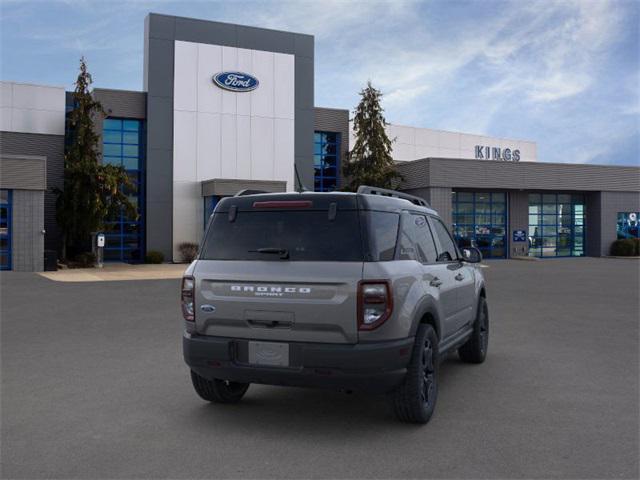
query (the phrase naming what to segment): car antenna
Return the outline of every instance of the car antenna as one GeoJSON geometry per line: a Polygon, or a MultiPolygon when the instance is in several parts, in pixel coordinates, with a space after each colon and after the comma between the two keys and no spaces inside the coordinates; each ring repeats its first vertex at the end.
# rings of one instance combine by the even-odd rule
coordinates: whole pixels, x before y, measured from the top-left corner
{"type": "Polygon", "coordinates": [[[299,193],[301,193],[311,191],[302,183],[298,170],[297,166],[294,162],[294,168],[296,179],[297,179],[298,189],[295,190],[299,193]]]}

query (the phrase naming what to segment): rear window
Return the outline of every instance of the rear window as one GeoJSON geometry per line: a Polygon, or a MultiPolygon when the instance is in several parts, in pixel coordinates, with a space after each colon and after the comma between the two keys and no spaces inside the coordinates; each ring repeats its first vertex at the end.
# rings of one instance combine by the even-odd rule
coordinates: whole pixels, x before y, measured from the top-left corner
{"type": "Polygon", "coordinates": [[[328,210],[316,211],[291,211],[276,210],[272,211],[239,211],[234,221],[230,222],[228,213],[215,213],[207,233],[200,258],[206,260],[265,260],[282,261],[283,255],[276,250],[286,251],[287,261],[363,261],[363,255],[358,212],[339,210],[334,220],[329,220],[328,210]]]}

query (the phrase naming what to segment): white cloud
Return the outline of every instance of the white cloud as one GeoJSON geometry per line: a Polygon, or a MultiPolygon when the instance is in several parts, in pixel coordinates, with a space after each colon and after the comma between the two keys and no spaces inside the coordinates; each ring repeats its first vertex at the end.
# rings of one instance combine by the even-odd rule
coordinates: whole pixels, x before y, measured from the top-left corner
{"type": "MultiPolygon", "coordinates": [[[[626,54],[631,65],[616,78],[603,71],[621,37],[629,36],[630,18],[638,20],[638,3],[595,0],[484,2],[346,1],[158,2],[90,2],[86,0],[66,0],[68,4],[47,2],[56,6],[58,18],[40,16],[40,3],[3,1],[3,18],[30,10],[31,18],[17,34],[17,44],[24,37],[41,45],[41,50],[56,55],[63,49],[74,54],[89,52],[105,77],[96,75],[96,83],[121,89],[141,84],[142,44],[142,19],[150,11],[313,34],[316,42],[316,105],[353,109],[358,99],[356,94],[368,80],[383,91],[387,117],[390,122],[500,136],[511,136],[561,144],[561,135],[575,134],[574,141],[585,145],[598,140],[604,149],[617,130],[624,136],[631,129],[638,132],[638,46],[626,54]],[[546,129],[555,126],[558,137],[551,138],[546,129]]],[[[595,148],[585,147],[570,158],[596,159],[595,148]]],[[[549,160],[558,160],[560,148],[540,147],[549,160]]]]}

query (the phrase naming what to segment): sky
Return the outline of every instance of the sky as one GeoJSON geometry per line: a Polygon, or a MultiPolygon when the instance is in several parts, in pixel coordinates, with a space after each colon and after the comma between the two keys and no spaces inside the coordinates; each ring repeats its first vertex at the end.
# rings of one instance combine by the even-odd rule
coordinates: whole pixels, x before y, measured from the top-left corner
{"type": "Polygon", "coordinates": [[[382,91],[386,120],[391,123],[538,142],[538,161],[554,162],[640,165],[640,0],[492,1],[342,1],[338,0],[258,1],[138,1],[54,0],[30,1],[0,0],[0,76],[1,80],[64,86],[71,91],[77,73],[79,57],[85,55],[96,87],[143,90],[143,22],[148,12],[169,14],[298,32],[315,35],[315,106],[354,109],[359,99],[358,93],[368,80],[382,91]]]}

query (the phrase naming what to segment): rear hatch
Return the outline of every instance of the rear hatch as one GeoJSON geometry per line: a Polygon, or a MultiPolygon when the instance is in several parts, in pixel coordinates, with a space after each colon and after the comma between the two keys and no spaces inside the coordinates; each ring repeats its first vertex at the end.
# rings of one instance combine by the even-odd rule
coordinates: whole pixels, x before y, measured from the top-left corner
{"type": "Polygon", "coordinates": [[[360,223],[355,196],[334,194],[282,194],[225,198],[218,206],[207,229],[201,255],[194,272],[196,283],[196,331],[204,335],[263,340],[338,343],[355,343],[357,339],[357,286],[362,277],[363,257],[360,223]]]}

